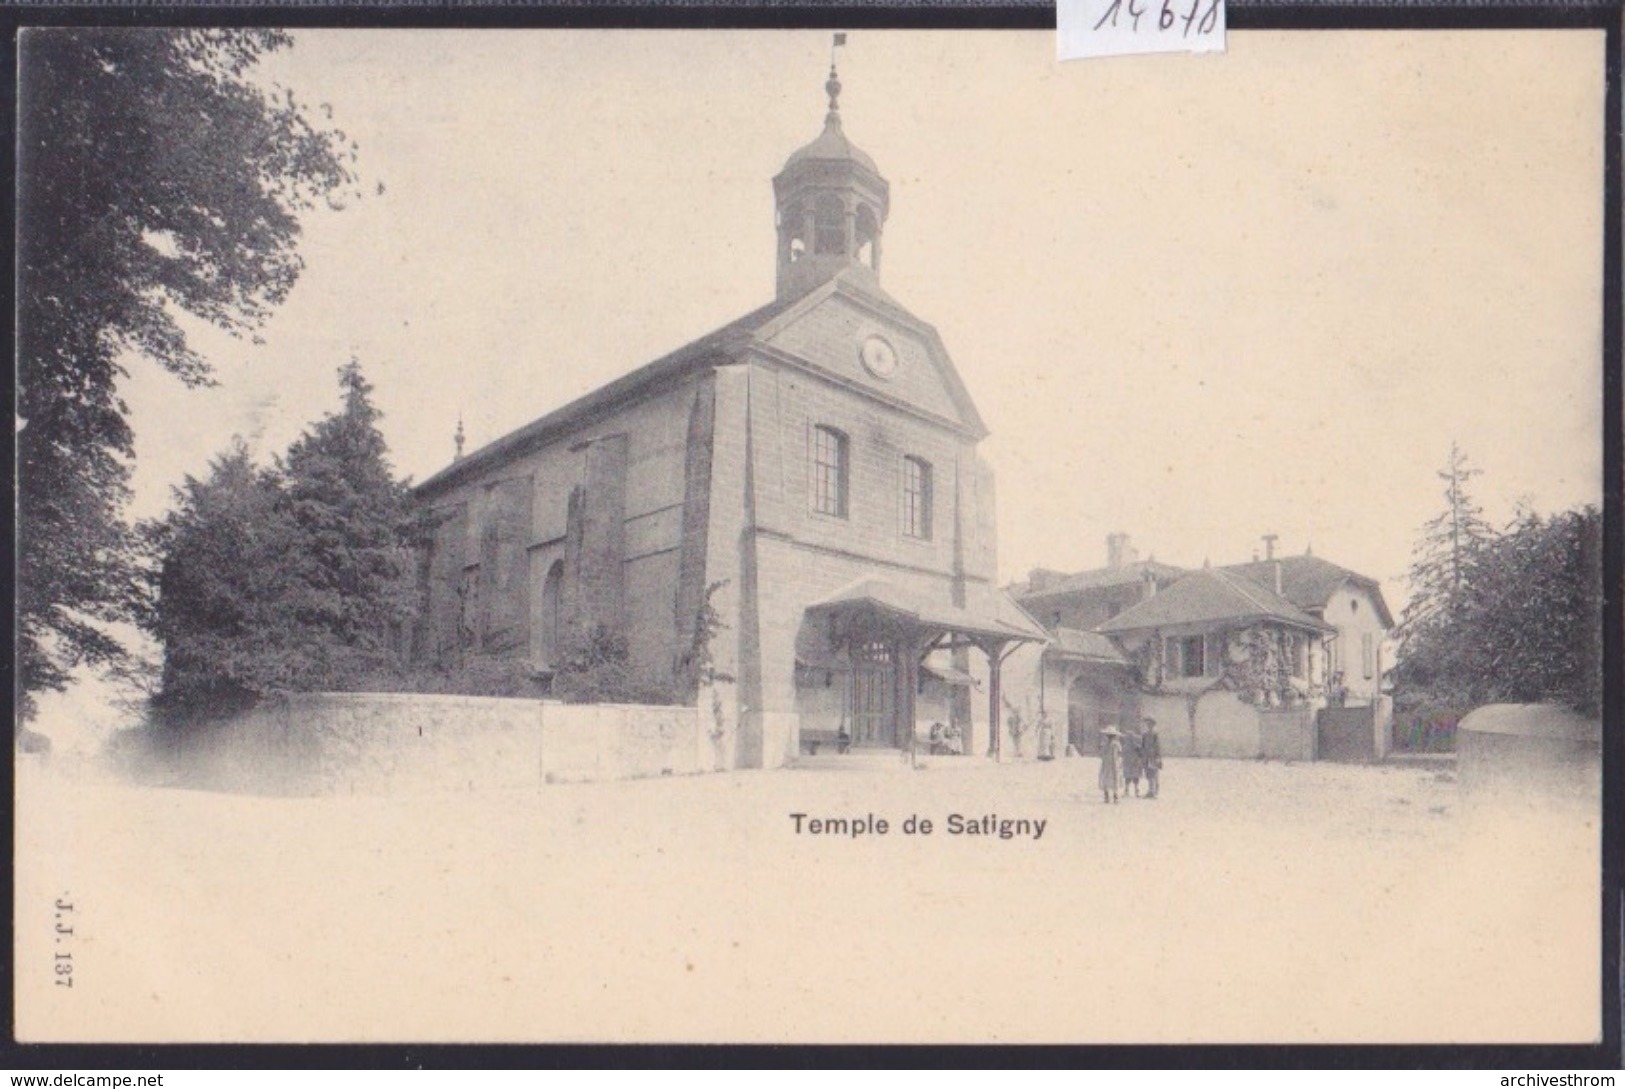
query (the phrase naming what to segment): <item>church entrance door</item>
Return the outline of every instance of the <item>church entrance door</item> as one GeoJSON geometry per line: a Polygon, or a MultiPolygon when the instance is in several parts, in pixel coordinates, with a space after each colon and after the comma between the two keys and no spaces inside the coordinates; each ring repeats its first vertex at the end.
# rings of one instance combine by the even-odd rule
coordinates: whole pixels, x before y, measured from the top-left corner
{"type": "Polygon", "coordinates": [[[893,747],[897,745],[896,722],[896,705],[897,685],[895,661],[890,647],[881,641],[857,644],[852,648],[853,672],[853,743],[859,746],[893,747]]]}

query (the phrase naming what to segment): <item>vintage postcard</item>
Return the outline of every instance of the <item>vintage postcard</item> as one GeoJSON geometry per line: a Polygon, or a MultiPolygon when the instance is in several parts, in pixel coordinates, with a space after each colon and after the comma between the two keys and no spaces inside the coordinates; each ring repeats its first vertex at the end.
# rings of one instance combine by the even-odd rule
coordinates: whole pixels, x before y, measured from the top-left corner
{"type": "Polygon", "coordinates": [[[1053,32],[28,29],[19,43],[19,480],[15,1031],[23,1042],[1368,1043],[1593,1043],[1601,1040],[1600,707],[1605,38],[1602,30],[1263,31],[1231,27],[1211,53],[1058,61],[1053,32]]]}

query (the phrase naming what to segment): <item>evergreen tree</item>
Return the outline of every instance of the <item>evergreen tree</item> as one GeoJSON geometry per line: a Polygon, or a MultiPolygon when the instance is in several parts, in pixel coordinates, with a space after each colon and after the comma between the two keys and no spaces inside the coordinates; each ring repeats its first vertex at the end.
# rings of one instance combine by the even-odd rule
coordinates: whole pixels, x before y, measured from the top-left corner
{"type": "Polygon", "coordinates": [[[287,605],[302,542],[282,503],[277,479],[253,466],[247,448],[239,439],[230,451],[213,462],[207,479],[187,478],[168,517],[144,527],[150,545],[159,557],[155,601],[144,626],[164,647],[161,698],[166,704],[222,708],[265,691],[289,686],[308,670],[287,605]]]}
{"type": "Polygon", "coordinates": [[[48,28],[23,31],[19,45],[17,297],[17,684],[21,717],[30,714],[32,693],[65,687],[76,666],[110,666],[124,655],[105,625],[130,618],[142,603],[138,540],[123,520],[133,446],[127,410],[116,388],[129,360],[144,357],[192,386],[209,382],[210,365],[193,350],[175,316],[180,310],[238,335],[251,334],[285,298],[299,272],[299,214],[354,184],[354,146],[341,133],[320,128],[289,92],[273,97],[246,77],[261,57],[292,44],[285,32],[263,29],[48,28]]]}
{"type": "Polygon", "coordinates": [[[283,508],[299,531],[303,548],[290,602],[313,660],[303,686],[351,687],[368,673],[391,670],[403,664],[405,644],[417,611],[417,519],[410,504],[408,487],[394,478],[368,384],[354,358],[338,371],[345,403],[294,443],[280,464],[283,508]]]}
{"type": "Polygon", "coordinates": [[[184,705],[227,705],[275,690],[354,689],[397,669],[416,610],[418,587],[415,545],[421,523],[411,507],[406,485],[393,478],[368,385],[354,359],[339,371],[344,404],[301,436],[271,471],[256,471],[241,443],[214,463],[207,481],[187,480],[170,515],[147,531],[160,560],[156,603],[148,627],[164,646],[163,701],[184,705]]]}
{"type": "Polygon", "coordinates": [[[1465,453],[1453,441],[1445,468],[1436,474],[1444,484],[1444,509],[1425,524],[1414,550],[1408,581],[1412,593],[1395,633],[1399,641],[1397,682],[1404,687],[1444,694],[1472,670],[1459,641],[1452,634],[1458,624],[1463,592],[1485,545],[1495,536],[1469,486],[1482,471],[1471,466],[1465,453]]]}

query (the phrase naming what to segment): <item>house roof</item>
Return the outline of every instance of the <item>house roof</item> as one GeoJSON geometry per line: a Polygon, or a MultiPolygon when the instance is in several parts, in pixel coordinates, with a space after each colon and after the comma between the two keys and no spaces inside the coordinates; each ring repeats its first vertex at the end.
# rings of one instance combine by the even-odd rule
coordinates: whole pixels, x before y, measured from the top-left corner
{"type": "Polygon", "coordinates": [[[1047,584],[1040,589],[1026,589],[1018,593],[1022,601],[1049,598],[1074,593],[1110,588],[1141,583],[1148,572],[1160,582],[1170,581],[1186,574],[1186,570],[1153,560],[1146,560],[1079,572],[1047,584]]]}
{"type": "Polygon", "coordinates": [[[1274,567],[1280,564],[1282,595],[1301,609],[1316,610],[1324,607],[1333,593],[1346,583],[1353,582],[1369,594],[1385,627],[1393,627],[1394,620],[1376,580],[1312,555],[1295,555],[1277,559],[1225,566],[1223,570],[1237,573],[1266,588],[1273,588],[1275,581],[1274,567]]]}
{"type": "Polygon", "coordinates": [[[1097,627],[1096,632],[1112,634],[1191,624],[1271,620],[1317,631],[1332,631],[1330,626],[1308,614],[1281,595],[1238,574],[1221,569],[1204,569],[1190,574],[1097,627]]]}
{"type": "Polygon", "coordinates": [[[1064,627],[1058,627],[1053,634],[1053,640],[1048,650],[1049,654],[1075,659],[1126,665],[1128,661],[1108,637],[1099,633],[1064,627]]]}
{"type": "Polygon", "coordinates": [[[858,607],[866,607],[916,622],[923,626],[970,634],[1037,642],[1049,642],[1049,636],[1006,592],[995,590],[965,608],[930,600],[882,578],[869,576],[847,584],[827,597],[808,606],[808,611],[836,611],[858,607]]]}

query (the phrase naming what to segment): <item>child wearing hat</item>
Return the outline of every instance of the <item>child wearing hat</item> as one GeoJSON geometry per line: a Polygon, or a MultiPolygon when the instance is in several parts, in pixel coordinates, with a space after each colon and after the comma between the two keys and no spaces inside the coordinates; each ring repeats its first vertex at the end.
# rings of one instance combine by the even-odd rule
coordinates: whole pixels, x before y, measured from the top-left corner
{"type": "Polygon", "coordinates": [[[1101,760],[1099,774],[1099,784],[1105,804],[1116,803],[1123,789],[1122,772],[1122,755],[1121,734],[1115,726],[1109,726],[1101,731],[1101,760]]]}

